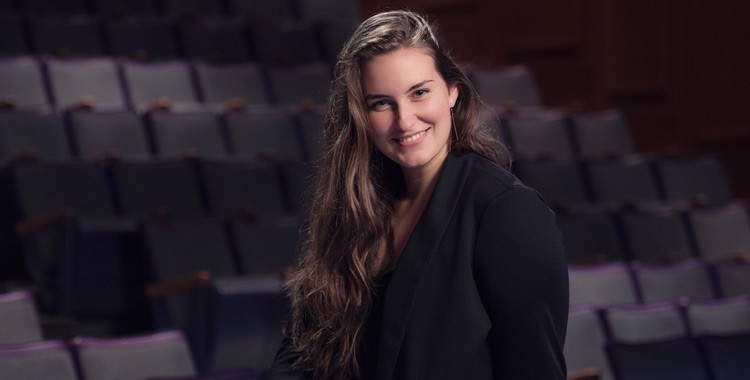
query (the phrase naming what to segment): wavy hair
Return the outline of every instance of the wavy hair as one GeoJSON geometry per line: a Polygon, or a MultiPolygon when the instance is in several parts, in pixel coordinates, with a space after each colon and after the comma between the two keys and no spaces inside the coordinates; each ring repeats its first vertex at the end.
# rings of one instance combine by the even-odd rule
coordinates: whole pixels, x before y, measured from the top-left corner
{"type": "Polygon", "coordinates": [[[449,86],[456,85],[460,93],[453,109],[454,127],[450,148],[454,152],[474,152],[499,164],[509,163],[507,150],[479,121],[482,104],[470,80],[445,49],[441,48],[431,25],[419,15],[406,11],[389,11],[372,16],[361,24],[343,47],[338,57],[324,123],[323,149],[308,218],[307,238],[303,247],[299,268],[291,276],[287,286],[292,302],[289,330],[293,350],[299,353],[296,364],[317,379],[350,379],[362,376],[363,338],[379,276],[394,265],[392,218],[394,201],[403,196],[405,184],[399,166],[379,152],[370,138],[368,116],[361,81],[361,72],[365,63],[377,56],[403,48],[415,47],[426,48],[434,59],[437,70],[449,86]],[[379,257],[382,244],[386,244],[387,257],[379,257]]]}

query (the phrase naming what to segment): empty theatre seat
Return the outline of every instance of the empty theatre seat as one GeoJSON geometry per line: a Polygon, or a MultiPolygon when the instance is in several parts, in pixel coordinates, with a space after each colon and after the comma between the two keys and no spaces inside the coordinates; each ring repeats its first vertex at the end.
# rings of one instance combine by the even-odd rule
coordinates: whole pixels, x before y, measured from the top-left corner
{"type": "Polygon", "coordinates": [[[236,161],[205,160],[199,163],[199,168],[211,215],[228,216],[240,216],[253,218],[284,215],[290,212],[286,203],[279,170],[276,164],[236,161]]]}
{"type": "Polygon", "coordinates": [[[542,112],[531,112],[520,115],[506,117],[502,119],[508,142],[515,158],[524,158],[531,159],[548,158],[566,160],[572,160],[575,156],[571,140],[563,114],[557,112],[546,111],[542,112]]]}
{"type": "Polygon", "coordinates": [[[42,340],[42,333],[38,314],[32,294],[27,291],[13,291],[6,293],[0,294],[0,346],[9,344],[18,343],[34,342],[42,340]]]}
{"type": "Polygon", "coordinates": [[[628,248],[629,257],[633,260],[645,262],[673,262],[694,257],[690,234],[682,209],[664,206],[623,211],[621,217],[623,235],[628,248]]]}
{"type": "MultiPolygon", "coordinates": [[[[118,17],[105,20],[104,25],[112,55],[116,57],[126,57],[136,60],[146,61],[151,60],[167,60],[180,58],[180,54],[176,35],[174,31],[175,25],[172,19],[162,16],[148,15],[131,15],[127,17],[118,17]]],[[[128,4],[133,2],[122,2],[128,4]]]]}
{"type": "Polygon", "coordinates": [[[592,195],[595,202],[602,205],[611,205],[615,206],[630,205],[641,203],[655,203],[661,201],[658,184],[654,175],[651,161],[645,157],[639,156],[629,156],[616,159],[602,160],[587,160],[584,166],[591,185],[592,195]]]}
{"type": "Polygon", "coordinates": [[[572,113],[569,118],[578,155],[586,159],[612,157],[635,154],[636,148],[628,125],[624,115],[620,110],[612,109],[598,112],[572,113]]]}
{"type": "Polygon", "coordinates": [[[70,159],[71,155],[62,119],[58,113],[50,111],[30,111],[6,112],[0,112],[0,164],[26,158],[36,159],[46,161],[54,161],[70,159]]]}
{"type": "Polygon", "coordinates": [[[30,56],[20,56],[18,57],[0,58],[0,102],[9,107],[19,108],[40,107],[47,106],[50,102],[45,85],[42,72],[41,65],[38,59],[30,56]]]}
{"type": "Polygon", "coordinates": [[[137,111],[144,111],[150,108],[163,108],[178,107],[182,105],[191,106],[198,103],[198,97],[189,66],[186,61],[176,60],[178,61],[144,62],[123,61],[121,64],[127,89],[130,97],[130,103],[137,111]]]}
{"type": "Polygon", "coordinates": [[[723,206],[707,208],[697,208],[689,210],[687,214],[699,254],[703,258],[707,260],[720,260],[738,257],[750,258],[750,216],[744,204],[732,203],[723,206]]]}
{"type": "Polygon", "coordinates": [[[728,203],[732,197],[731,190],[721,164],[717,157],[710,155],[695,157],[671,158],[660,159],[655,162],[658,177],[662,187],[665,199],[672,201],[683,201],[707,205],[720,205],[728,203]]]}
{"type": "Polygon", "coordinates": [[[714,288],[709,269],[703,262],[695,260],[686,260],[678,263],[661,265],[637,263],[632,265],[635,278],[641,292],[642,300],[646,302],[668,301],[681,299],[700,300],[715,299],[718,295],[714,288]]]}
{"type": "Polygon", "coordinates": [[[469,73],[475,85],[480,96],[485,103],[500,109],[511,110],[522,108],[537,108],[543,106],[543,102],[537,82],[532,72],[528,67],[521,65],[498,68],[485,68],[471,67],[469,73]]]}
{"type": "Polygon", "coordinates": [[[40,54],[52,54],[64,57],[77,56],[100,56],[106,53],[104,40],[99,28],[99,22],[91,16],[82,14],[76,15],[57,15],[30,15],[29,20],[29,30],[35,53],[40,54]]]}
{"type": "Polygon", "coordinates": [[[228,139],[231,148],[232,156],[240,158],[263,158],[277,161],[294,160],[301,161],[305,156],[296,127],[296,120],[294,114],[281,109],[263,109],[240,112],[231,112],[224,115],[223,120],[226,126],[228,139]]]}
{"type": "Polygon", "coordinates": [[[563,209],[557,212],[557,218],[558,226],[563,235],[563,242],[569,265],[598,264],[625,260],[626,251],[620,236],[615,214],[602,209],[578,210],[573,209],[569,210],[563,209]]]}
{"type": "Polygon", "coordinates": [[[223,158],[227,156],[227,150],[218,116],[211,111],[193,112],[168,112],[157,110],[148,112],[146,119],[156,155],[166,158],[185,157],[202,157],[223,158]]]}
{"type": "Polygon", "coordinates": [[[204,17],[197,21],[189,20],[182,23],[179,28],[182,44],[187,58],[217,63],[232,63],[249,61],[253,58],[244,21],[239,20],[218,18],[214,19],[208,19],[204,17]]]}
{"type": "Polygon", "coordinates": [[[192,64],[195,71],[198,84],[201,90],[203,102],[214,108],[240,108],[237,106],[266,106],[271,104],[271,98],[264,72],[259,64],[250,62],[223,64],[213,64],[199,61],[192,64]]]}
{"type": "Polygon", "coordinates": [[[116,111],[100,111],[74,110],[68,113],[68,120],[71,139],[77,156],[84,159],[102,159],[107,158],[130,159],[146,159],[151,158],[151,150],[148,144],[146,132],[143,122],[134,112],[128,110],[116,111]]]}
{"type": "Polygon", "coordinates": [[[128,107],[115,61],[107,57],[72,59],[59,59],[49,58],[45,61],[54,103],[58,108],[83,107],[89,107],[124,110],[128,107]]]}
{"type": "Polygon", "coordinates": [[[269,70],[270,85],[276,104],[283,106],[293,106],[302,103],[311,103],[314,105],[323,105],[327,100],[329,91],[331,76],[330,70],[326,63],[322,62],[317,62],[302,65],[290,66],[269,66],[269,70]]]}
{"type": "Polygon", "coordinates": [[[0,376],[5,380],[79,380],[73,357],[65,342],[57,340],[42,341],[8,345],[0,345],[0,376]]]}
{"type": "Polygon", "coordinates": [[[163,376],[186,376],[195,375],[196,371],[188,344],[181,332],[177,331],[164,331],[143,334],[136,336],[100,338],[86,337],[76,337],[71,342],[80,366],[82,377],[88,380],[103,380],[107,379],[138,380],[163,376]]]}
{"type": "Polygon", "coordinates": [[[134,218],[174,218],[195,217],[205,215],[205,208],[197,175],[191,162],[180,160],[144,161],[120,161],[112,164],[112,172],[114,183],[114,187],[120,211],[123,216],[134,218]]]}

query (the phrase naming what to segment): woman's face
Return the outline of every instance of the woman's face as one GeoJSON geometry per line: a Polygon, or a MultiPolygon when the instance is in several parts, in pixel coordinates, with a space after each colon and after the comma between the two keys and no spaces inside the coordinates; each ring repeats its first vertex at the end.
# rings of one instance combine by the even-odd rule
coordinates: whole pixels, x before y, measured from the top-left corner
{"type": "Polygon", "coordinates": [[[450,109],[455,105],[458,94],[457,86],[449,87],[437,70],[434,60],[426,48],[404,48],[372,58],[364,66],[362,74],[362,84],[370,125],[370,134],[377,148],[387,157],[401,166],[404,170],[425,168],[434,165],[441,165],[448,153],[448,141],[450,137],[452,121],[450,109]]]}

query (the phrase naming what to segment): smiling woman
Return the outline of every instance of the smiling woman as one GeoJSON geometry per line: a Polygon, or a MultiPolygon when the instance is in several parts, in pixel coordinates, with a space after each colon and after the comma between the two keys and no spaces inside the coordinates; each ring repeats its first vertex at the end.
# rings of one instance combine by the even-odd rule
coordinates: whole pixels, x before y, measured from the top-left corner
{"type": "Polygon", "coordinates": [[[417,47],[408,47],[375,57],[364,65],[362,80],[363,89],[368,106],[368,114],[373,142],[380,152],[403,168],[409,185],[409,177],[435,176],[448,153],[448,141],[452,124],[451,117],[451,110],[458,96],[458,90],[455,85],[449,86],[438,72],[433,59],[428,50],[417,47]]]}
{"type": "Polygon", "coordinates": [[[301,262],[287,284],[293,307],[284,342],[271,371],[270,379],[537,379],[565,379],[565,365],[562,353],[568,307],[567,268],[553,214],[539,195],[512,176],[503,166],[508,162],[507,151],[479,121],[481,102],[469,79],[436,40],[431,26],[420,16],[410,12],[395,11],[378,14],[360,24],[339,55],[325,123],[325,142],[309,215],[307,236],[301,262]]]}

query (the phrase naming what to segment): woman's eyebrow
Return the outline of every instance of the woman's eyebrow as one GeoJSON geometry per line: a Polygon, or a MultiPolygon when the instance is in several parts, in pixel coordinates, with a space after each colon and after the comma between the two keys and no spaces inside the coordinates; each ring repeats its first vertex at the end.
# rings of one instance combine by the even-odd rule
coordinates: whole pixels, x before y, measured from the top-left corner
{"type": "Polygon", "coordinates": [[[405,92],[408,93],[430,82],[433,82],[433,80],[425,80],[412,86],[405,92]]]}
{"type": "MultiPolygon", "coordinates": [[[[428,83],[433,82],[433,80],[429,79],[431,80],[425,80],[416,84],[411,86],[405,93],[408,93],[428,83]]],[[[385,98],[389,97],[387,95],[375,94],[367,94],[369,95],[365,95],[365,99],[367,100],[372,99],[385,98]]]]}

